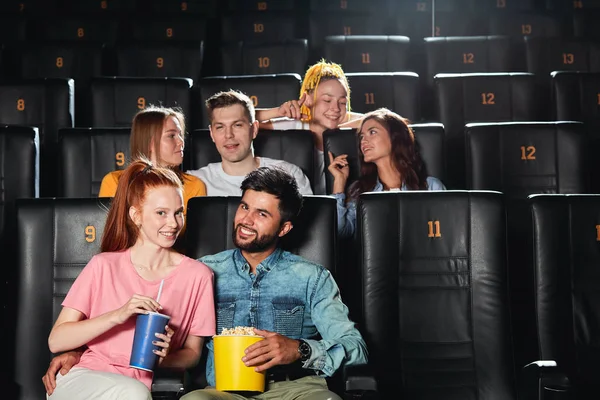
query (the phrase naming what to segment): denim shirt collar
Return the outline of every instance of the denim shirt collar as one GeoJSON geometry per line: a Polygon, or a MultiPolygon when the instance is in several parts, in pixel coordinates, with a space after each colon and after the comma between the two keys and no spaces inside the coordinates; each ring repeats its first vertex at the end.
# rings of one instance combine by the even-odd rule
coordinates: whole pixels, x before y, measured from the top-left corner
{"type": "MultiPolygon", "coordinates": [[[[375,192],[379,192],[384,191],[383,185],[377,176],[376,184],[373,190],[371,191],[375,192]]],[[[400,189],[401,191],[405,191],[406,189],[406,185],[403,181],[402,187],[400,189]]]]}
{"type": "MultiPolygon", "coordinates": [[[[269,272],[279,261],[284,251],[278,247],[270,255],[257,266],[257,272],[269,272]]],[[[240,249],[236,249],[234,252],[233,257],[236,268],[241,272],[247,272],[249,269],[249,265],[247,261],[243,256],[240,249]]]]}

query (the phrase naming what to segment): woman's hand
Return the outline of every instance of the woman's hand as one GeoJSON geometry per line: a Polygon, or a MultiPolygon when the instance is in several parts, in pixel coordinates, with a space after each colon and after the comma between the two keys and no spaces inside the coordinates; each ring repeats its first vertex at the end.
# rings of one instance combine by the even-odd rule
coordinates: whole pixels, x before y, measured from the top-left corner
{"type": "Polygon", "coordinates": [[[160,365],[167,356],[169,352],[171,339],[175,332],[175,331],[167,325],[165,326],[166,334],[156,333],[157,338],[161,339],[161,341],[156,340],[151,343],[162,348],[159,350],[153,350],[153,353],[159,356],[158,364],[160,365]]]}
{"type": "Polygon", "coordinates": [[[348,156],[346,154],[340,155],[334,158],[332,153],[329,150],[328,154],[330,162],[328,169],[332,175],[334,179],[333,188],[333,194],[344,193],[345,189],[346,182],[349,176],[349,165],[347,159],[348,156]]]}
{"type": "Polygon", "coordinates": [[[126,322],[132,315],[137,314],[144,314],[148,312],[157,312],[163,307],[152,298],[145,296],[134,294],[128,302],[124,305],[115,311],[116,320],[118,324],[122,324],[126,322]]]}
{"type": "Polygon", "coordinates": [[[279,107],[278,112],[280,117],[286,117],[299,120],[305,119],[309,116],[301,113],[301,107],[304,103],[307,97],[307,93],[304,93],[299,100],[294,100],[288,101],[284,103],[279,107]]]}

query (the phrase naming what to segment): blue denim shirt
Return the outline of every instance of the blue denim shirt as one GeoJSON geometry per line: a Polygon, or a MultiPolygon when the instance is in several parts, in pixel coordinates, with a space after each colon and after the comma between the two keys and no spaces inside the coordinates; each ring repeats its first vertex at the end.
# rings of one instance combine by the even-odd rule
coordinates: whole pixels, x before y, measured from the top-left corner
{"type": "MultiPolygon", "coordinates": [[[[214,271],[217,314],[217,335],[225,328],[232,328],[238,326],[250,326],[265,330],[273,331],[294,339],[302,338],[310,345],[312,352],[311,357],[303,364],[303,368],[314,369],[318,375],[330,376],[343,364],[363,364],[367,362],[367,351],[365,342],[348,315],[348,309],[341,299],[337,285],[328,270],[297,255],[278,249],[257,266],[256,273],[251,275],[249,265],[238,248],[199,259],[214,271]]],[[[212,338],[207,342],[208,356],[206,372],[208,384],[215,387],[213,343],[212,338]]]]}
{"type": "MultiPolygon", "coordinates": [[[[333,195],[335,196],[337,203],[337,208],[338,234],[342,237],[347,237],[351,236],[355,233],[356,223],[356,201],[350,201],[345,205],[346,194],[342,193],[338,193],[333,195]]],[[[427,186],[429,191],[446,190],[444,184],[438,179],[434,177],[427,177],[427,186]]],[[[383,191],[383,185],[378,178],[376,184],[372,192],[379,192],[383,191]]],[[[408,190],[405,184],[403,184],[399,191],[404,191],[408,190]]]]}

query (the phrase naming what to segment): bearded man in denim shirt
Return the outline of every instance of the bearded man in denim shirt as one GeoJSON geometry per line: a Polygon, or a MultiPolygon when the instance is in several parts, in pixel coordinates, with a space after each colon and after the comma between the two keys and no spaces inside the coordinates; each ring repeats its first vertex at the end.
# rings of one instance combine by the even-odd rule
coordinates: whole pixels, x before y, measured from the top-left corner
{"type": "MultiPolygon", "coordinates": [[[[294,178],[280,169],[263,167],[251,172],[242,183],[242,199],[234,219],[233,240],[237,248],[199,259],[214,271],[217,301],[217,334],[223,329],[239,326],[253,326],[256,334],[266,338],[248,347],[243,362],[259,371],[267,371],[267,386],[264,393],[250,398],[255,399],[275,399],[290,398],[308,400],[341,399],[338,395],[328,390],[325,377],[330,376],[343,365],[367,363],[367,352],[364,340],[348,316],[348,309],[341,300],[338,288],[329,271],[320,265],[278,248],[278,240],[292,229],[292,219],[297,216],[302,206],[302,198],[294,178]]],[[[208,388],[194,391],[182,397],[182,400],[246,399],[241,395],[208,388]]],[[[211,339],[208,344],[207,379],[210,386],[215,386],[213,343],[211,339]]]]}

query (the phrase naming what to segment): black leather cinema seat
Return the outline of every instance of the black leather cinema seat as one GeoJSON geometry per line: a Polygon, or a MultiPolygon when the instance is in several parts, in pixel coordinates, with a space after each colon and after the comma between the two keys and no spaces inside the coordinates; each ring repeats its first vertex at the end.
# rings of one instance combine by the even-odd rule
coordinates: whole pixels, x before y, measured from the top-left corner
{"type": "Polygon", "coordinates": [[[223,41],[228,42],[234,41],[257,42],[263,43],[277,41],[284,41],[299,38],[296,31],[296,21],[294,13],[273,11],[269,12],[256,11],[252,12],[247,11],[242,13],[236,13],[223,16],[221,20],[221,37],[223,41]]]}
{"type": "Polygon", "coordinates": [[[409,71],[411,67],[410,58],[410,39],[406,36],[347,36],[340,35],[324,37],[324,55],[327,60],[334,60],[342,65],[345,72],[388,72],[409,71]]]}
{"type": "MultiPolygon", "coordinates": [[[[76,277],[93,256],[99,252],[101,238],[109,205],[109,199],[93,199],[27,199],[18,201],[16,211],[17,224],[18,260],[16,267],[19,276],[16,303],[17,316],[12,322],[16,326],[16,341],[10,341],[14,345],[16,357],[10,360],[10,366],[14,371],[16,384],[20,394],[10,398],[21,400],[31,400],[44,398],[45,392],[44,387],[40,380],[47,368],[52,356],[48,348],[47,337],[61,309],[61,303],[76,277]]],[[[158,400],[157,388],[166,386],[172,397],[179,390],[184,390],[181,381],[169,384],[162,378],[155,378],[153,385],[153,395],[158,400]]]]}
{"type": "Polygon", "coordinates": [[[383,107],[387,108],[396,112],[415,123],[420,121],[422,116],[421,110],[419,82],[419,77],[416,73],[410,72],[384,72],[380,73],[368,72],[362,73],[347,73],[346,75],[350,85],[352,99],[350,103],[352,110],[357,112],[364,113],[383,107]]]}
{"type": "Polygon", "coordinates": [[[327,36],[333,36],[342,35],[346,36],[357,35],[386,35],[386,24],[382,22],[382,16],[376,14],[360,12],[346,12],[342,13],[320,11],[309,14],[309,43],[315,54],[323,54],[324,46],[324,41],[327,36]]]}
{"type": "MultiPolygon", "coordinates": [[[[227,10],[234,12],[249,11],[261,11],[265,12],[278,11],[293,11],[295,6],[294,0],[268,0],[257,2],[242,2],[235,0],[227,0],[227,10]]],[[[196,0],[199,1],[206,1],[204,0],[196,0]]]]}
{"type": "Polygon", "coordinates": [[[118,20],[114,18],[103,17],[77,17],[70,16],[59,18],[46,18],[28,29],[31,31],[35,31],[34,36],[36,40],[55,41],[100,42],[109,46],[114,44],[117,39],[119,32],[119,27],[118,20]]]}
{"type": "Polygon", "coordinates": [[[79,121],[85,121],[86,117],[85,112],[89,95],[89,88],[91,77],[100,76],[104,73],[105,44],[97,42],[81,42],[67,41],[51,42],[42,40],[19,45],[9,50],[9,54],[13,55],[16,62],[16,67],[15,75],[25,79],[48,78],[74,79],[75,125],[79,124],[79,121]]]}
{"type": "Polygon", "coordinates": [[[2,15],[0,18],[0,38],[2,38],[2,42],[5,43],[24,42],[27,38],[27,34],[28,30],[27,28],[29,21],[22,16],[14,16],[2,15]]]}
{"type": "MultiPolygon", "coordinates": [[[[422,5],[428,2],[418,1],[412,5],[412,9],[408,11],[400,11],[396,13],[397,17],[393,19],[393,34],[409,36],[414,44],[426,38],[437,37],[462,37],[486,35],[488,32],[483,19],[465,11],[458,11],[440,10],[446,4],[451,4],[451,2],[436,2],[435,25],[433,25],[431,7],[430,3],[423,9],[422,5]]],[[[397,2],[400,7],[405,2],[397,2]]]]}
{"type": "Polygon", "coordinates": [[[573,32],[575,37],[592,39],[597,40],[600,38],[600,30],[598,27],[597,21],[600,16],[600,10],[596,9],[593,10],[589,9],[584,10],[575,10],[572,15],[573,21],[573,32]]]}
{"type": "Polygon", "coordinates": [[[445,191],[441,192],[385,192],[360,195],[357,211],[358,243],[360,250],[363,314],[363,332],[369,351],[369,363],[374,369],[381,398],[430,399],[516,400],[507,292],[505,219],[502,195],[496,192],[445,191]]]}
{"type": "Polygon", "coordinates": [[[526,199],[528,195],[543,193],[586,193],[588,189],[588,173],[586,155],[587,140],[583,124],[579,122],[554,122],[538,123],[523,123],[468,124],[466,128],[467,146],[467,168],[468,188],[475,190],[494,190],[503,192],[506,201],[507,215],[508,249],[510,293],[515,360],[518,367],[538,359],[537,349],[539,345],[535,324],[535,309],[533,285],[534,274],[531,257],[531,250],[527,244],[529,236],[531,216],[526,199]]]}
{"type": "Polygon", "coordinates": [[[231,89],[241,91],[250,97],[257,108],[267,108],[279,106],[290,99],[298,98],[301,85],[301,77],[297,74],[274,74],[270,75],[230,76],[207,77],[200,80],[198,85],[194,85],[199,87],[199,104],[196,106],[202,109],[202,128],[207,128],[209,123],[205,105],[205,101],[213,95],[221,91],[226,91],[231,89]]]}
{"type": "Polygon", "coordinates": [[[46,397],[44,387],[40,382],[49,364],[51,357],[47,342],[48,335],[61,308],[61,303],[74,280],[93,255],[98,253],[106,216],[107,203],[98,199],[32,199],[19,201],[16,208],[18,252],[18,261],[16,268],[18,274],[17,315],[13,322],[16,326],[15,358],[9,362],[14,367],[16,383],[20,390],[19,400],[32,400],[46,397]]]}
{"type": "Polygon", "coordinates": [[[514,65],[513,52],[510,38],[506,36],[466,36],[464,37],[437,37],[425,39],[425,44],[427,59],[427,80],[431,83],[434,76],[439,73],[511,72],[515,70],[514,65]]]}
{"type": "MultiPolygon", "coordinates": [[[[2,284],[2,320],[4,328],[4,337],[11,344],[15,334],[15,314],[14,299],[16,295],[16,266],[17,258],[16,249],[17,239],[16,232],[15,201],[20,198],[37,198],[39,193],[39,140],[37,127],[0,126],[0,180],[2,184],[0,191],[0,253],[2,257],[3,272],[4,278],[2,284]]],[[[14,346],[8,345],[5,350],[5,357],[12,360],[14,356],[14,346]]],[[[10,397],[15,389],[12,385],[4,386],[4,395],[10,397]]],[[[10,367],[6,376],[6,383],[14,381],[14,371],[10,367]]]]}
{"type": "Polygon", "coordinates": [[[16,198],[35,198],[39,196],[39,142],[38,129],[33,127],[7,126],[0,126],[0,178],[2,185],[0,192],[2,200],[0,204],[0,247],[5,265],[9,265],[15,261],[11,256],[14,252],[15,238],[14,209],[16,198]]]}
{"type": "Polygon", "coordinates": [[[600,260],[600,195],[536,195],[529,198],[530,214],[533,226],[531,239],[535,274],[536,317],[540,356],[553,358],[566,373],[574,386],[576,399],[589,399],[597,397],[599,388],[597,376],[599,372],[598,363],[599,348],[597,344],[600,322],[597,305],[600,282],[597,270],[600,260]]]}
{"type": "Polygon", "coordinates": [[[600,193],[600,158],[596,156],[600,151],[600,111],[598,107],[600,88],[600,73],[584,72],[553,72],[551,76],[553,107],[553,115],[556,120],[584,121],[589,138],[589,150],[588,155],[590,162],[589,169],[591,173],[591,185],[590,190],[594,193],[600,193]]]}
{"type": "Polygon", "coordinates": [[[194,16],[176,16],[165,14],[158,16],[137,18],[131,22],[131,39],[135,42],[150,41],[168,43],[183,42],[191,42],[198,43],[201,41],[206,40],[208,27],[206,18],[194,16]]]}
{"type": "Polygon", "coordinates": [[[436,121],[440,122],[444,125],[447,139],[447,152],[452,155],[452,161],[448,166],[448,188],[465,189],[464,125],[470,122],[529,121],[542,119],[542,111],[539,104],[539,98],[534,76],[527,73],[482,73],[480,74],[438,74],[435,78],[436,121]]]}
{"type": "MultiPolygon", "coordinates": [[[[315,154],[312,136],[303,130],[287,130],[283,131],[261,130],[253,142],[254,155],[287,161],[299,167],[313,184],[314,168],[314,158],[315,154]]],[[[189,145],[185,152],[184,166],[188,170],[198,169],[215,162],[221,162],[221,157],[212,141],[208,128],[192,131],[189,138],[189,145]]]]}
{"type": "MultiPolygon", "coordinates": [[[[453,36],[449,34],[441,34],[442,37],[425,37],[423,45],[424,59],[424,66],[420,69],[421,87],[423,102],[428,108],[435,103],[435,75],[443,73],[483,73],[521,71],[525,69],[516,67],[515,54],[512,39],[507,36],[453,36]]],[[[451,18],[449,24],[461,26],[460,22],[451,18]]],[[[436,116],[429,114],[430,118],[436,116]]]]}
{"type": "Polygon", "coordinates": [[[335,13],[338,15],[348,13],[358,12],[359,13],[380,13],[384,16],[388,9],[388,6],[386,0],[372,0],[368,2],[360,0],[330,1],[324,2],[320,0],[310,0],[309,2],[310,11],[317,12],[321,12],[325,11],[335,13]]]}
{"type": "Polygon", "coordinates": [[[165,2],[161,0],[152,0],[152,1],[142,3],[146,6],[148,2],[154,13],[160,15],[164,14],[169,15],[184,17],[189,15],[199,17],[215,16],[218,10],[220,0],[178,0],[165,2]]]}
{"type": "MultiPolygon", "coordinates": [[[[282,238],[281,247],[325,267],[335,275],[337,271],[336,254],[336,236],[337,212],[335,199],[325,196],[304,196],[304,203],[301,213],[294,223],[294,227],[289,234],[282,238]]],[[[234,216],[239,206],[241,197],[236,196],[222,197],[206,196],[192,198],[188,203],[186,237],[186,247],[188,256],[196,258],[234,248],[232,237],[234,216]]]]}
{"type": "Polygon", "coordinates": [[[535,74],[542,82],[547,83],[550,81],[550,73],[554,71],[575,71],[600,72],[600,43],[586,39],[574,38],[554,38],[526,37],[525,41],[527,65],[527,71],[535,74]]]}
{"type": "Polygon", "coordinates": [[[504,123],[474,123],[466,125],[467,153],[467,168],[468,188],[475,190],[495,190],[503,192],[508,198],[523,199],[530,194],[541,193],[584,193],[588,187],[588,175],[586,151],[587,142],[583,123],[578,122],[508,122],[504,123]]]}
{"type": "Polygon", "coordinates": [[[566,36],[567,30],[566,21],[562,18],[550,14],[530,13],[512,13],[508,12],[504,13],[498,13],[490,18],[490,35],[504,35],[519,38],[526,36],[551,37],[555,37],[566,36]]]}
{"type": "MultiPolygon", "coordinates": [[[[411,124],[419,149],[421,155],[426,165],[429,175],[442,180],[445,184],[446,172],[445,134],[443,125],[438,123],[425,123],[421,124],[411,124]]],[[[347,186],[357,179],[360,173],[360,166],[358,156],[359,152],[359,148],[355,130],[346,128],[341,129],[325,131],[323,136],[324,140],[324,149],[326,177],[326,193],[331,194],[333,186],[333,177],[327,170],[330,164],[327,152],[331,151],[335,157],[341,154],[348,154],[348,159],[350,170],[350,174],[347,182],[347,186]]]]}
{"type": "Polygon", "coordinates": [[[25,79],[44,78],[57,78],[88,79],[93,76],[102,76],[102,62],[104,47],[103,43],[61,41],[57,42],[37,41],[19,45],[15,50],[18,64],[17,75],[25,79]]]}
{"type": "Polygon", "coordinates": [[[595,127],[600,127],[600,111],[597,106],[599,98],[597,93],[600,93],[600,72],[595,73],[591,72],[571,71],[556,71],[551,74],[553,94],[553,117],[557,120],[562,120],[581,121],[595,127]]]}
{"type": "Polygon", "coordinates": [[[180,108],[188,120],[192,114],[191,94],[192,80],[188,78],[144,78],[114,77],[101,77],[92,79],[91,86],[91,98],[89,108],[89,114],[91,119],[87,125],[93,127],[130,127],[135,114],[150,105],[161,105],[180,108]]]}
{"type": "Polygon", "coordinates": [[[198,42],[179,42],[166,44],[158,42],[119,43],[115,48],[117,68],[117,76],[140,77],[183,77],[195,80],[201,77],[204,52],[203,41],[198,42]]]}
{"type": "Polygon", "coordinates": [[[40,157],[40,196],[55,196],[55,176],[57,133],[59,128],[73,127],[74,119],[74,84],[72,79],[56,79],[37,79],[13,81],[8,80],[0,83],[0,124],[5,124],[37,127],[39,129],[40,157]]]}
{"type": "Polygon", "coordinates": [[[308,43],[306,39],[294,39],[273,43],[250,43],[242,41],[231,43],[221,46],[222,72],[225,75],[249,75],[272,74],[289,73],[304,74],[308,56],[308,43]]]}
{"type": "Polygon", "coordinates": [[[125,169],[130,160],[130,128],[71,128],[59,130],[59,151],[58,178],[59,186],[58,197],[75,198],[97,197],[103,177],[108,173],[120,169],[125,169]]]}

